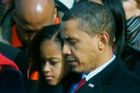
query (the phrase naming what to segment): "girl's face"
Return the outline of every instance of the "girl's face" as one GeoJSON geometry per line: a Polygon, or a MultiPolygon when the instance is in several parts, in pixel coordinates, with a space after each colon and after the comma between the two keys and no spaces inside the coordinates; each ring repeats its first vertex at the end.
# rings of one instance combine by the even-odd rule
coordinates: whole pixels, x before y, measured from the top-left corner
{"type": "Polygon", "coordinates": [[[49,85],[55,85],[59,83],[63,77],[64,75],[64,63],[62,54],[61,50],[61,46],[59,42],[49,41],[45,41],[41,44],[40,51],[42,59],[43,62],[42,67],[43,74],[46,80],[49,85]]]}
{"type": "Polygon", "coordinates": [[[136,16],[140,15],[140,9],[138,9],[137,4],[138,3],[134,0],[122,0],[123,5],[126,15],[127,20],[128,19],[132,17],[132,16],[136,16]]]}

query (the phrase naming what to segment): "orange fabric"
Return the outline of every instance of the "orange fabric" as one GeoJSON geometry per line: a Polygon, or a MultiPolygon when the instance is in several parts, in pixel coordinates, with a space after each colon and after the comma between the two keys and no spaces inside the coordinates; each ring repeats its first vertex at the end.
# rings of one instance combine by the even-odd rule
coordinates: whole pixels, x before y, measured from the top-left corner
{"type": "Polygon", "coordinates": [[[17,34],[16,27],[16,25],[13,25],[12,29],[12,33],[11,44],[13,47],[22,47],[23,46],[17,34]]]}
{"type": "Polygon", "coordinates": [[[60,18],[57,17],[55,20],[56,25],[57,24],[60,24],[60,18]]]}
{"type": "Polygon", "coordinates": [[[39,72],[37,71],[35,71],[32,73],[31,74],[30,80],[39,80],[39,72]]]}

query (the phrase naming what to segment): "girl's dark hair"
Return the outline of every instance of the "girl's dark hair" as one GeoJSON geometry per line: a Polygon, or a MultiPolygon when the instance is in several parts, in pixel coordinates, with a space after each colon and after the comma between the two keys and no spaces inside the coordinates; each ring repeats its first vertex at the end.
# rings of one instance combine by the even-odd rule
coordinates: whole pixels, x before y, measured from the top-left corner
{"type": "Polygon", "coordinates": [[[52,40],[52,38],[55,37],[53,40],[54,41],[60,43],[60,47],[62,43],[61,44],[61,40],[59,30],[60,25],[49,25],[51,26],[47,26],[42,29],[39,33],[37,33],[32,42],[30,49],[31,63],[30,73],[33,73],[31,72],[38,70],[36,71],[43,72],[41,71],[42,65],[40,53],[40,47],[43,41],[50,40],[52,40]]]}

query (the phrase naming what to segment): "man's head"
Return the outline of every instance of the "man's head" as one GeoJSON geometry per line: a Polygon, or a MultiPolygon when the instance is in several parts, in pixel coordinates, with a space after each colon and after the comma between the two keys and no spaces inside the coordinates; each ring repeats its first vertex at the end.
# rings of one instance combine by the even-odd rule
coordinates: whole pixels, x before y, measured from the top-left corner
{"type": "Polygon", "coordinates": [[[37,32],[41,30],[40,29],[44,26],[50,25],[51,24],[55,24],[56,14],[56,12],[54,0],[15,0],[15,18],[14,18],[17,25],[17,27],[18,33],[20,37],[23,40],[23,44],[24,43],[32,39],[37,32]]]}
{"type": "Polygon", "coordinates": [[[90,2],[86,1],[88,2],[83,2],[76,5],[65,14],[63,20],[62,27],[62,31],[61,35],[64,40],[63,52],[65,55],[67,63],[68,61],[71,67],[72,65],[72,70],[76,72],[89,72],[94,69],[95,69],[103,64],[109,60],[112,56],[112,46],[114,38],[115,28],[115,23],[112,15],[110,11],[104,6],[96,3],[90,2]]]}

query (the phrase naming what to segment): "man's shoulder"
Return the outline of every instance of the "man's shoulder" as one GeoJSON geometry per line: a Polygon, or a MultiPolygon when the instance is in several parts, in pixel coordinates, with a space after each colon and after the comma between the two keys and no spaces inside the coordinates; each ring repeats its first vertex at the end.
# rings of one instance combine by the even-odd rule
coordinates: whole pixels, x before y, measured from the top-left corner
{"type": "Polygon", "coordinates": [[[2,43],[0,43],[0,52],[4,55],[11,59],[11,60],[16,61],[14,60],[18,57],[16,56],[25,55],[24,52],[17,48],[15,48],[9,45],[2,43]]]}
{"type": "Polygon", "coordinates": [[[97,75],[90,80],[89,82],[93,83],[97,82],[97,89],[98,87],[100,91],[100,89],[103,91],[107,91],[103,93],[125,93],[123,92],[130,93],[134,93],[133,91],[135,91],[135,93],[138,93],[140,92],[140,79],[138,78],[132,73],[125,68],[120,62],[120,59],[119,61],[116,57],[115,60],[110,64],[102,71],[97,75]]]}
{"type": "MultiPolygon", "coordinates": [[[[113,71],[108,72],[108,75],[104,78],[108,78],[107,79],[103,79],[104,84],[103,82],[102,85],[103,86],[105,90],[110,90],[110,89],[112,90],[112,93],[125,93],[123,92],[130,93],[134,93],[135,90],[135,93],[139,93],[140,91],[140,80],[136,75],[129,71],[125,67],[122,63],[119,63],[120,61],[116,59],[115,60],[114,62],[118,62],[118,64],[114,64],[114,66],[112,66],[112,70],[113,71]],[[111,89],[106,88],[109,86],[111,87],[108,87],[111,89]],[[116,69],[113,69],[114,68],[116,67],[116,69]]],[[[107,93],[111,93],[111,92],[107,92],[107,93]]]]}
{"type": "Polygon", "coordinates": [[[102,74],[106,73],[106,78],[109,78],[111,83],[112,80],[112,83],[117,84],[123,84],[121,85],[125,84],[124,85],[126,84],[126,87],[128,85],[132,85],[139,84],[140,86],[140,79],[133,73],[128,70],[124,65],[124,64],[119,57],[116,57],[114,61],[105,69],[103,70],[107,70],[102,73],[102,74]]]}

